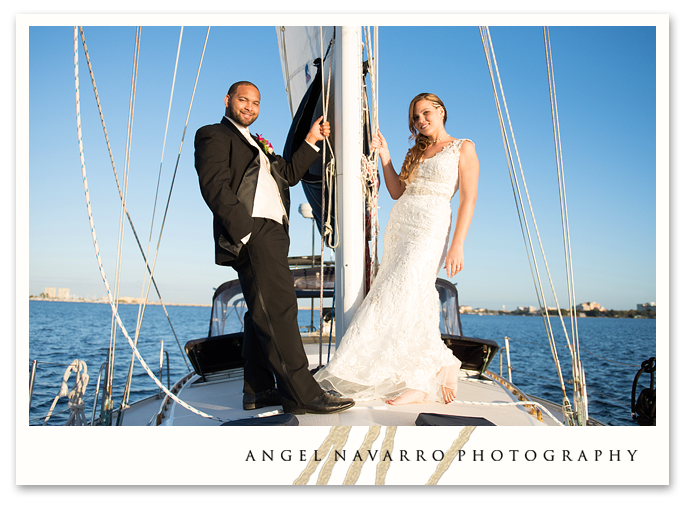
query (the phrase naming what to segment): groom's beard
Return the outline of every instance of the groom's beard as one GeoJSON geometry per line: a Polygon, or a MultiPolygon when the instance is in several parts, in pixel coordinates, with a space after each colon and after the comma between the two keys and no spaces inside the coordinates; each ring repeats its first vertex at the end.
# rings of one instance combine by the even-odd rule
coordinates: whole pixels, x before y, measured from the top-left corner
{"type": "Polygon", "coordinates": [[[241,113],[241,111],[236,111],[230,108],[230,112],[229,116],[237,123],[247,128],[253,123],[255,122],[259,115],[259,112],[250,118],[245,118],[241,113]]]}

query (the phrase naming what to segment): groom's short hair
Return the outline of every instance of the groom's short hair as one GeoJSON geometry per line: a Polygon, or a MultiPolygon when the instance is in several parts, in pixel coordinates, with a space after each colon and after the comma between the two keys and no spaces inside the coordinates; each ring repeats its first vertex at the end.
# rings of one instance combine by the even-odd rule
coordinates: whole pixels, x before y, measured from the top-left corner
{"type": "Polygon", "coordinates": [[[246,85],[253,86],[259,93],[259,89],[254,83],[247,81],[240,81],[231,85],[231,86],[228,91],[227,95],[232,97],[235,93],[236,92],[238,87],[241,86],[246,85]]]}

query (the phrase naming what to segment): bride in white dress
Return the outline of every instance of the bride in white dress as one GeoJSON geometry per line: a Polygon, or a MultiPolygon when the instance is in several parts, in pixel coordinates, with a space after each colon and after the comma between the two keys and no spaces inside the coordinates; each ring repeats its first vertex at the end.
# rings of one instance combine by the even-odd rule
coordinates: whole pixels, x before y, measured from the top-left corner
{"type": "Polygon", "coordinates": [[[334,389],[345,396],[360,400],[383,399],[390,404],[440,401],[448,403],[455,399],[460,363],[442,341],[439,326],[439,300],[434,281],[443,265],[449,278],[462,271],[464,263],[463,245],[474,211],[477,191],[479,164],[473,142],[463,139],[455,139],[445,131],[447,112],[441,100],[434,94],[422,93],[413,99],[409,108],[409,127],[414,144],[407,154],[400,175],[394,170],[385,139],[379,130],[371,145],[379,150],[387,189],[395,202],[385,231],[383,258],[372,287],[356,314],[329,364],[314,375],[324,390],[334,389]],[[458,189],[461,196],[452,242],[446,250],[451,227],[451,199],[458,189]]]}

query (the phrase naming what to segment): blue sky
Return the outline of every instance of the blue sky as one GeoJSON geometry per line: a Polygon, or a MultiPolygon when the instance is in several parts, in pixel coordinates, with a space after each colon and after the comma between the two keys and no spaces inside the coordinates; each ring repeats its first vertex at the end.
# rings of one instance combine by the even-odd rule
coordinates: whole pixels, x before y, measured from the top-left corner
{"type": "MultiPolygon", "coordinates": [[[[593,300],[613,309],[632,309],[638,303],[656,300],[656,52],[654,27],[556,26],[550,29],[558,98],[577,301],[593,300]]],[[[424,90],[441,96],[450,114],[447,129],[452,136],[473,139],[480,159],[480,184],[475,216],[465,245],[466,267],[455,279],[462,304],[493,308],[537,305],[512,194],[490,81],[477,27],[380,27],[380,124],[397,167],[408,148],[407,107],[411,98],[424,90]]],[[[82,186],[75,116],[72,26],[30,28],[29,51],[29,294],[40,294],[45,286],[66,287],[79,296],[100,297],[105,293],[96,264],[82,186]]],[[[243,78],[255,82],[263,93],[260,117],[250,130],[263,134],[281,151],[290,120],[274,27],[229,27],[212,27],[181,156],[155,274],[165,302],[209,303],[213,287],[235,276],[234,270],[213,265],[212,218],[199,193],[193,162],[193,135],[198,126],[219,121],[223,113],[223,97],[230,83],[243,78]],[[248,49],[242,54],[229,50],[243,40],[248,49]]],[[[558,194],[542,27],[491,27],[491,33],[528,186],[561,306],[567,305],[558,194]]],[[[127,204],[141,240],[148,239],[180,27],[143,27],[127,204]]],[[[122,180],[135,27],[84,27],[117,169],[122,180]]],[[[80,44],[80,76],[85,158],[97,233],[110,284],[114,284],[119,211],[117,193],[83,53],[80,44]]],[[[185,27],[162,173],[162,187],[155,219],[154,248],[177,156],[206,27],[185,27]]],[[[143,277],[142,262],[128,226],[123,261],[121,295],[139,296],[143,277]]],[[[300,217],[296,207],[305,200],[301,187],[292,189],[291,255],[310,254],[310,222],[300,217]]],[[[385,227],[393,202],[382,185],[379,221],[385,227]]]]}

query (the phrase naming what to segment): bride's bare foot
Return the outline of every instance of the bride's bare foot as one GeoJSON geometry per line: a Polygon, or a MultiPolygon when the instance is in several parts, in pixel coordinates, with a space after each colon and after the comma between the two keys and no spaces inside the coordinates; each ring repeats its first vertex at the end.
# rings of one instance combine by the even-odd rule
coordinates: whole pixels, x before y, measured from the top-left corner
{"type": "Polygon", "coordinates": [[[442,389],[443,399],[446,405],[454,401],[456,397],[456,390],[448,387],[444,385],[442,385],[442,389]]]}
{"type": "Polygon", "coordinates": [[[425,392],[418,390],[411,389],[398,396],[392,399],[386,400],[385,402],[391,405],[399,405],[415,403],[420,403],[425,402],[426,394],[425,392]]]}

